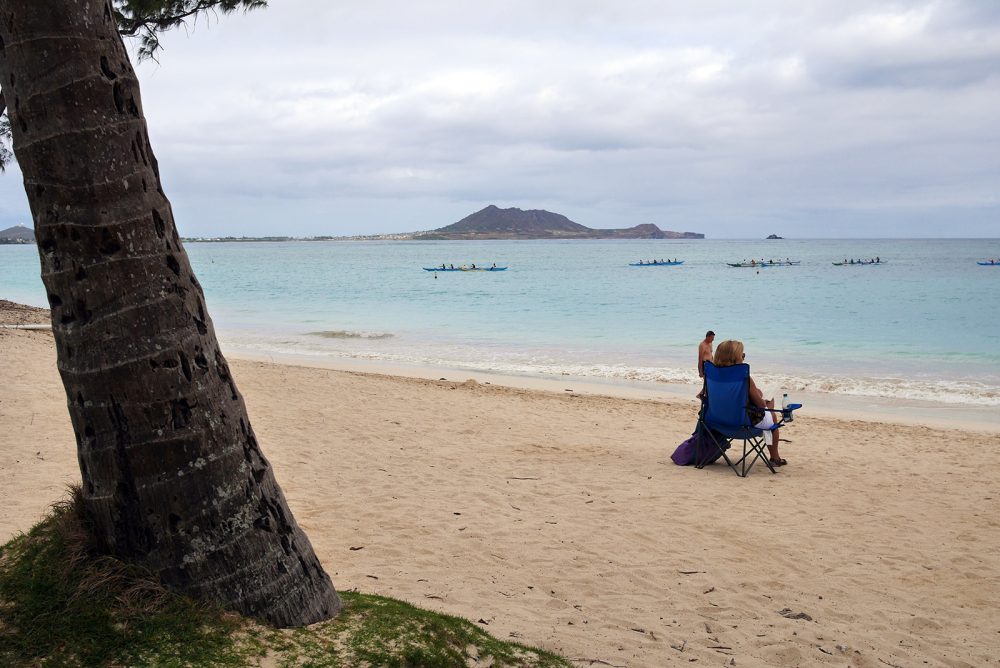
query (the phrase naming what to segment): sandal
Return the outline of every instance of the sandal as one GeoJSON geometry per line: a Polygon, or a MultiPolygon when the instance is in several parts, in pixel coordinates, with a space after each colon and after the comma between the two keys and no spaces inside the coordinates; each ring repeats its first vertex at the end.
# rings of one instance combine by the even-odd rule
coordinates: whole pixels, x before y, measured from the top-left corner
{"type": "Polygon", "coordinates": [[[787,464],[787,460],[783,459],[784,458],[780,458],[776,460],[774,459],[769,459],[770,463],[774,466],[783,466],[787,464]]]}

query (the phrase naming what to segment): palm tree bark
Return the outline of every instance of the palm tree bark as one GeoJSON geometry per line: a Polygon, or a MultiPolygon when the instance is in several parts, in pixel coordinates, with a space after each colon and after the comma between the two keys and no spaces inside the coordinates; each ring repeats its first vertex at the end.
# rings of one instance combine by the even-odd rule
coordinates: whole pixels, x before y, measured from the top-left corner
{"type": "Polygon", "coordinates": [[[256,439],[243,402],[218,343],[201,289],[181,244],[148,137],[138,85],[107,0],[0,0],[0,74],[13,131],[13,141],[34,221],[44,281],[51,307],[58,361],[77,442],[83,493],[97,542],[103,550],[149,567],[170,587],[282,626],[304,625],[336,615],[340,599],[290,510],[256,439]]]}

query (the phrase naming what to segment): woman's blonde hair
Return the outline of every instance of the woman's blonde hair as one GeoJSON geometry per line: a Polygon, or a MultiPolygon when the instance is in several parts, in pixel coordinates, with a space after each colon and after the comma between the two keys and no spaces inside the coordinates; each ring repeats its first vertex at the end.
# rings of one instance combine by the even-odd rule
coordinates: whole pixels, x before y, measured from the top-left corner
{"type": "Polygon", "coordinates": [[[733,340],[726,340],[718,345],[714,354],[713,364],[718,367],[725,367],[743,363],[744,359],[744,346],[741,341],[733,340]]]}

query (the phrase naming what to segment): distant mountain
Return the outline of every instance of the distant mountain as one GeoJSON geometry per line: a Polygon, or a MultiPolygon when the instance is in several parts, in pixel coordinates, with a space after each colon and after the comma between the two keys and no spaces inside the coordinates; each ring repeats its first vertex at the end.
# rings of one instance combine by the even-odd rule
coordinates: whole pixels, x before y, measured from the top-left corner
{"type": "Polygon", "coordinates": [[[31,243],[35,243],[35,235],[33,229],[20,225],[0,230],[0,244],[31,243]]]}
{"type": "Polygon", "coordinates": [[[702,239],[705,235],[698,233],[665,231],[650,223],[623,229],[593,229],[572,221],[563,215],[543,210],[523,210],[516,208],[501,209],[494,205],[489,206],[451,225],[415,235],[414,239],[434,240],[511,239],[702,239]]]}

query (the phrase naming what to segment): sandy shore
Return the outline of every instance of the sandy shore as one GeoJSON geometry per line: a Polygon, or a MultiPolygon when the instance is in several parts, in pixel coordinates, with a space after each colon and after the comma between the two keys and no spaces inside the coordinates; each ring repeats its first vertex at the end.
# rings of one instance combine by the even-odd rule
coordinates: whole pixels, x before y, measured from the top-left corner
{"type": "MultiPolygon", "coordinates": [[[[996,481],[1000,457],[997,434],[802,415],[788,431],[783,453],[790,463],[773,476],[760,466],[746,480],[717,465],[701,471],[673,466],[668,457],[694,426],[696,409],[692,400],[631,399],[329,370],[245,360],[230,360],[259,438],[296,515],[338,587],[389,595],[479,622],[493,634],[560,652],[583,666],[735,665],[996,666],[1000,639],[1000,498],[996,481]]],[[[0,330],[0,541],[27,529],[80,475],[50,332],[0,330]]]]}

